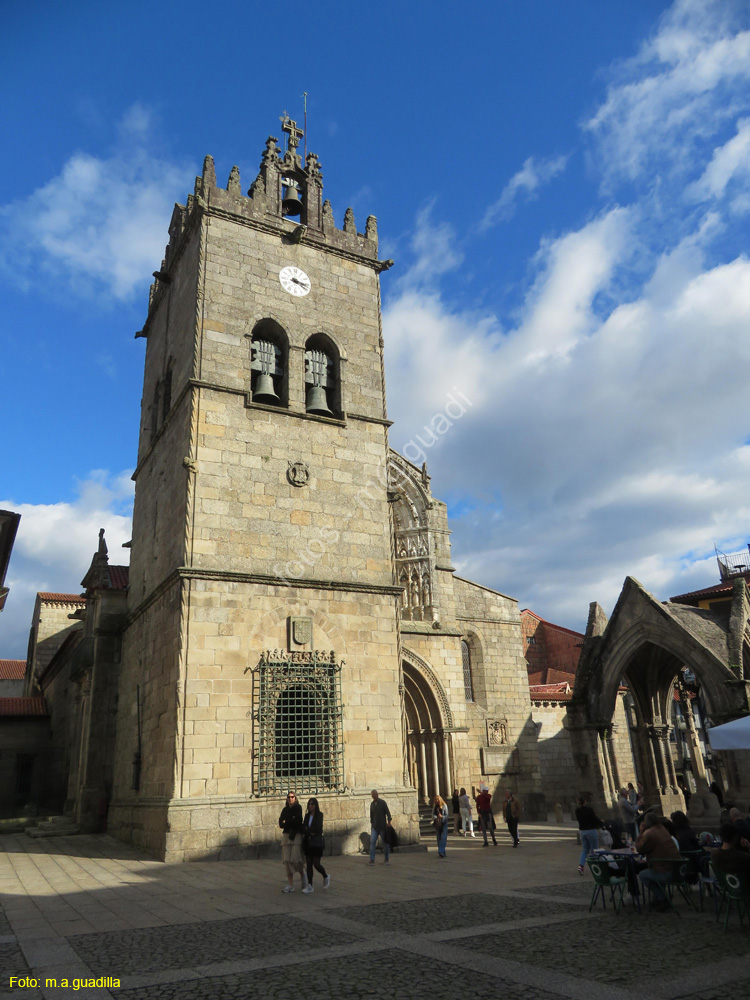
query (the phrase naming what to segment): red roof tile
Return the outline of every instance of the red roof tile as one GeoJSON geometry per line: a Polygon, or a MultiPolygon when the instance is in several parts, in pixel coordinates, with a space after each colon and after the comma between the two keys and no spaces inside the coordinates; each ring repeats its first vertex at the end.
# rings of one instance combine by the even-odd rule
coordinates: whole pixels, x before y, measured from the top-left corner
{"type": "Polygon", "coordinates": [[[43,717],[49,715],[44,697],[40,696],[34,696],[32,697],[0,698],[0,716],[11,717],[26,717],[30,716],[43,717]]]}
{"type": "Polygon", "coordinates": [[[124,589],[128,587],[129,579],[129,566],[109,566],[110,585],[112,589],[124,589]]]}
{"type": "Polygon", "coordinates": [[[44,601],[57,603],[78,604],[82,605],[85,604],[85,596],[82,594],[70,594],[50,592],[39,592],[38,597],[44,601]]]}
{"type": "Polygon", "coordinates": [[[583,640],[585,637],[584,633],[579,632],[543,619],[535,613],[529,609],[524,609],[519,612],[521,616],[527,614],[537,619],[541,623],[567,634],[574,636],[583,640]]]}
{"type": "Polygon", "coordinates": [[[0,680],[20,680],[24,678],[26,669],[26,661],[22,660],[0,659],[0,680]]]}
{"type": "Polygon", "coordinates": [[[723,582],[707,588],[675,596],[668,599],[672,602],[682,602],[687,599],[700,599],[714,595],[731,594],[733,587],[733,581],[729,582],[723,581],[723,582]]]}

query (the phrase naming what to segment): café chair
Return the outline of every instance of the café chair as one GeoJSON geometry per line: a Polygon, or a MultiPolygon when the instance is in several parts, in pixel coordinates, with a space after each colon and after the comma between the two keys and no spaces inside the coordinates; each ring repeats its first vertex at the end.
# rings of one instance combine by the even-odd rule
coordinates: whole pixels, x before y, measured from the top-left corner
{"type": "Polygon", "coordinates": [[[715,872],[709,860],[706,872],[700,871],[698,880],[699,891],[700,911],[703,911],[704,894],[711,894],[714,904],[714,908],[716,919],[718,920],[721,907],[725,890],[721,881],[715,872]]]}
{"type": "Polygon", "coordinates": [[[689,861],[683,857],[678,858],[662,859],[652,858],[651,865],[655,862],[670,866],[670,877],[661,884],[665,892],[665,897],[672,912],[678,913],[674,906],[674,891],[677,890],[690,906],[695,910],[695,906],[690,895],[691,885],[689,879],[689,861]]]}
{"type": "Polygon", "coordinates": [[[627,874],[622,865],[616,862],[612,856],[603,855],[599,856],[589,856],[587,860],[595,885],[589,909],[590,913],[598,896],[601,895],[603,907],[606,908],[605,889],[610,888],[610,901],[614,905],[616,914],[618,914],[623,901],[624,889],[627,884],[627,874]],[[616,898],[616,891],[619,891],[619,898],[616,898]]]}
{"type": "Polygon", "coordinates": [[[727,903],[727,909],[724,924],[724,929],[726,932],[733,903],[736,903],[741,925],[743,925],[745,913],[750,915],[750,880],[734,873],[722,873],[715,871],[716,878],[723,892],[717,916],[718,921],[725,899],[727,903]]]}

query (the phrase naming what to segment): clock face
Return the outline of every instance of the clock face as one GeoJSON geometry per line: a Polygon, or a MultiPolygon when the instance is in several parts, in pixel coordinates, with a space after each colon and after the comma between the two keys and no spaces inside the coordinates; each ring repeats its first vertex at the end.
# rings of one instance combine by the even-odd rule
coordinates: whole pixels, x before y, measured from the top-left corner
{"type": "Polygon", "coordinates": [[[289,293],[295,296],[305,296],[311,291],[311,280],[303,270],[294,266],[286,266],[280,271],[279,278],[282,287],[289,293]]]}

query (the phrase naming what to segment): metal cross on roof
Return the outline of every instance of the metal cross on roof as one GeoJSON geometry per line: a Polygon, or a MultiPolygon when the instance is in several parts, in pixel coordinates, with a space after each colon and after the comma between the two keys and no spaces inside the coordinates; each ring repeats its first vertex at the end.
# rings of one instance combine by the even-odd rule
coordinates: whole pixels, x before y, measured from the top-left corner
{"type": "Polygon", "coordinates": [[[289,133],[288,146],[292,149],[296,149],[300,140],[304,135],[304,131],[298,127],[296,121],[290,118],[285,110],[280,118],[282,125],[282,131],[289,133]]]}

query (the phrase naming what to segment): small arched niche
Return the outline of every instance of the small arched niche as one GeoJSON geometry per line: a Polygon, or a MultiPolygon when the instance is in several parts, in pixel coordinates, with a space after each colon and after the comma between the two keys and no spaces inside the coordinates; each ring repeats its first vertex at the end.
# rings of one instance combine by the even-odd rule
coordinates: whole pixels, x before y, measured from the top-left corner
{"type": "Polygon", "coordinates": [[[340,359],[339,351],[333,341],[326,334],[318,333],[309,338],[305,346],[305,369],[306,413],[330,417],[340,417],[342,410],[341,404],[340,359]]]}
{"type": "Polygon", "coordinates": [[[252,331],[251,346],[251,398],[253,402],[284,407],[288,407],[288,338],[282,327],[275,320],[265,319],[258,322],[252,331]]]}

